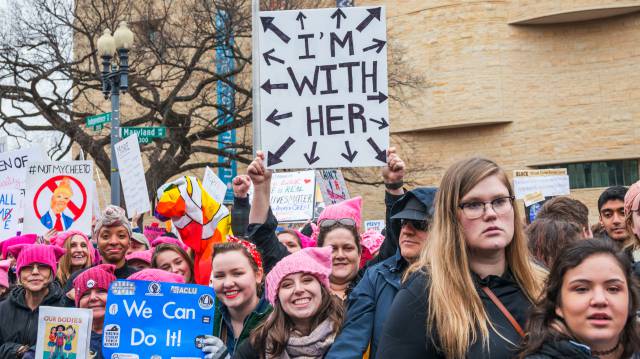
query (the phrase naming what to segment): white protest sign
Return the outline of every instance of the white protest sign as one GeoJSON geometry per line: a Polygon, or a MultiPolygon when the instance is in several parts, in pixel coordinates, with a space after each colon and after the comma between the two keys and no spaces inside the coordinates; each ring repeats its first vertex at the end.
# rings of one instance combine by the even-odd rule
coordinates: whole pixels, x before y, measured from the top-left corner
{"type": "Polygon", "coordinates": [[[545,197],[549,197],[565,195],[570,195],[570,189],[569,178],[566,169],[542,169],[540,170],[518,170],[514,171],[513,185],[516,199],[523,199],[527,195],[537,192],[541,193],[545,197]]]}
{"type": "Polygon", "coordinates": [[[303,10],[260,12],[261,27],[259,32],[260,62],[260,127],[262,148],[267,154],[267,167],[272,168],[329,168],[385,165],[389,139],[386,28],[385,7],[349,7],[303,10]]]}
{"type": "Polygon", "coordinates": [[[19,227],[19,218],[23,217],[22,195],[19,190],[11,189],[0,189],[0,242],[2,240],[16,235],[19,227]]]}
{"type": "Polygon", "coordinates": [[[315,177],[314,170],[309,171],[293,172],[282,172],[273,174],[271,184],[271,199],[270,201],[272,210],[279,222],[301,222],[306,221],[312,218],[314,213],[315,177]]]}
{"type": "Polygon", "coordinates": [[[20,190],[24,193],[26,185],[25,181],[27,168],[30,163],[35,162],[44,161],[45,159],[43,152],[40,147],[36,146],[30,148],[22,149],[8,152],[0,153],[0,188],[15,189],[20,190]]]}
{"type": "Polygon", "coordinates": [[[205,189],[214,200],[219,203],[223,203],[227,189],[227,185],[207,166],[205,169],[202,184],[205,189]]]}
{"type": "Polygon", "coordinates": [[[92,179],[93,163],[89,161],[71,161],[67,162],[34,162],[29,164],[26,181],[26,192],[24,210],[24,232],[29,233],[43,234],[53,228],[59,231],[63,230],[76,229],[88,234],[91,230],[91,220],[93,208],[92,179]]]}
{"type": "Polygon", "coordinates": [[[5,136],[1,136],[3,137],[0,137],[0,153],[5,152],[7,149],[7,139],[9,139],[5,136]]]}
{"type": "Polygon", "coordinates": [[[369,220],[364,222],[364,225],[365,231],[372,229],[380,233],[385,227],[385,221],[383,220],[369,220]]]}
{"type": "Polygon", "coordinates": [[[320,170],[316,171],[317,179],[325,205],[335,204],[341,202],[350,198],[349,195],[345,180],[340,170],[332,169],[325,170],[320,170]]]}
{"type": "Polygon", "coordinates": [[[65,358],[84,359],[93,358],[93,355],[89,355],[93,315],[91,309],[40,306],[38,316],[38,327],[35,357],[44,359],[65,358]]]}
{"type": "Polygon", "coordinates": [[[141,214],[151,210],[151,206],[148,195],[148,191],[140,151],[137,134],[135,133],[115,144],[115,149],[119,172],[126,205],[127,214],[130,219],[136,214],[141,214]]]}

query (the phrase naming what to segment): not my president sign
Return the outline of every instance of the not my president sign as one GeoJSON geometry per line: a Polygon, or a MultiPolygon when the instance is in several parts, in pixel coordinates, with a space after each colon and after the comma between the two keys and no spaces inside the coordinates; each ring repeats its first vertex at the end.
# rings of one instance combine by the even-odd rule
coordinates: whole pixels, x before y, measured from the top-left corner
{"type": "Polygon", "coordinates": [[[387,57],[385,7],[352,8],[260,12],[261,27],[259,32],[260,60],[260,108],[262,149],[267,153],[268,168],[326,168],[368,166],[381,166],[385,164],[389,133],[387,93],[387,57]]]}

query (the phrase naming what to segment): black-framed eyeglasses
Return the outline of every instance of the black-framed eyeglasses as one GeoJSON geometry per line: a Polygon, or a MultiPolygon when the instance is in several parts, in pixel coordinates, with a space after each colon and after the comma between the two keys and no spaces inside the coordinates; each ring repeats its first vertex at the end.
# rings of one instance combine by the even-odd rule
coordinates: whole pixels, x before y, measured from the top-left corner
{"type": "Polygon", "coordinates": [[[356,225],[356,221],[351,218],[342,218],[340,219],[325,219],[320,222],[319,225],[320,228],[328,228],[338,224],[346,226],[351,226],[355,227],[356,225]]]}
{"type": "Polygon", "coordinates": [[[428,221],[424,220],[405,219],[401,219],[401,228],[409,224],[416,230],[421,231],[427,231],[429,227],[429,225],[428,221]]]}
{"type": "Polygon", "coordinates": [[[516,198],[513,196],[506,196],[504,197],[500,197],[488,202],[477,201],[462,203],[458,207],[463,210],[463,212],[468,219],[476,219],[481,217],[485,214],[486,210],[486,205],[490,204],[494,212],[499,215],[504,214],[508,212],[513,209],[513,202],[516,198]]]}

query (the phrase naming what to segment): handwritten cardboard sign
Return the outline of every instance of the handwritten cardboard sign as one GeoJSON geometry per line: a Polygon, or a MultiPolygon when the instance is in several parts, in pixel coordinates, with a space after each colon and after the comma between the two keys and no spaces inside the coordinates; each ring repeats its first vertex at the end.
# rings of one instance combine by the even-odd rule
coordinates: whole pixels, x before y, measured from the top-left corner
{"type": "Polygon", "coordinates": [[[145,213],[151,210],[151,205],[149,200],[147,186],[138,141],[138,135],[135,133],[119,142],[115,146],[116,155],[126,206],[128,218],[132,218],[136,214],[140,214],[145,213]]]}
{"type": "Polygon", "coordinates": [[[103,357],[108,358],[200,358],[204,355],[201,350],[203,335],[210,335],[213,331],[214,305],[214,294],[212,288],[200,285],[142,281],[118,280],[111,284],[107,300],[103,334],[103,357]]]}
{"type": "Polygon", "coordinates": [[[316,188],[315,181],[315,174],[313,170],[308,171],[292,172],[282,172],[273,174],[271,184],[271,207],[274,214],[279,222],[299,222],[306,221],[312,218],[314,214],[314,197],[316,188]]]}
{"type": "Polygon", "coordinates": [[[260,60],[260,99],[261,141],[263,150],[267,152],[267,164],[269,168],[329,168],[385,165],[389,134],[386,29],[385,7],[351,7],[305,10],[260,12],[261,27],[259,32],[260,60]]]}
{"type": "Polygon", "coordinates": [[[2,240],[16,235],[19,227],[19,218],[22,218],[23,214],[23,204],[22,206],[23,197],[19,190],[12,189],[0,189],[0,242],[2,240]]]}
{"type": "Polygon", "coordinates": [[[335,204],[350,198],[348,190],[342,172],[338,169],[328,169],[324,170],[317,170],[316,173],[317,179],[325,205],[335,204]]]}
{"type": "Polygon", "coordinates": [[[91,219],[93,210],[92,177],[93,163],[89,161],[70,161],[68,162],[32,162],[28,167],[26,182],[26,192],[24,210],[24,233],[30,233],[43,234],[52,228],[61,231],[76,229],[89,234],[91,230],[91,219]]]}
{"type": "Polygon", "coordinates": [[[514,171],[514,175],[513,182],[515,195],[517,199],[521,199],[530,194],[538,192],[544,197],[550,197],[570,194],[570,189],[569,178],[566,169],[543,169],[539,170],[520,170],[514,171]]]}
{"type": "Polygon", "coordinates": [[[41,148],[36,146],[34,147],[1,153],[0,154],[0,188],[4,188],[21,190],[23,195],[26,185],[26,175],[29,164],[33,162],[44,161],[45,158],[41,148]]]}

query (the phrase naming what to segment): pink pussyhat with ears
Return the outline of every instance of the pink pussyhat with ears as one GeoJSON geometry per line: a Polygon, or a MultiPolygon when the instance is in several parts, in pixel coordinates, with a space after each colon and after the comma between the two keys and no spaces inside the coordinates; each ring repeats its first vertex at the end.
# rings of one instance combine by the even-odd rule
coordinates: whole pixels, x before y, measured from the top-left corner
{"type": "Polygon", "coordinates": [[[320,224],[325,220],[330,219],[337,220],[345,218],[351,218],[356,224],[356,228],[359,232],[361,227],[362,207],[363,202],[362,197],[358,196],[342,202],[327,206],[320,214],[317,221],[318,226],[315,228],[311,239],[316,243],[320,229],[320,224]]]}
{"type": "Polygon", "coordinates": [[[63,256],[67,251],[54,245],[34,244],[19,244],[9,247],[9,251],[13,256],[17,258],[16,265],[16,273],[20,273],[20,270],[24,267],[36,263],[51,267],[52,277],[55,277],[59,258],[63,256]]]}
{"type": "Polygon", "coordinates": [[[143,261],[150,265],[151,265],[152,258],[154,250],[150,249],[148,250],[135,252],[131,253],[128,255],[126,255],[126,260],[129,261],[134,260],[138,260],[143,261]]]}
{"type": "Polygon", "coordinates": [[[382,234],[372,229],[370,229],[361,234],[361,241],[362,251],[360,263],[360,268],[364,267],[366,262],[374,258],[382,244],[385,238],[382,234]]]}
{"type": "Polygon", "coordinates": [[[82,232],[78,230],[70,230],[59,233],[51,239],[51,244],[59,247],[64,249],[65,243],[67,240],[76,235],[81,236],[84,241],[86,242],[90,256],[91,262],[93,264],[95,264],[95,254],[96,252],[94,248],[87,235],[82,232]]]}
{"type": "Polygon", "coordinates": [[[9,288],[8,269],[9,271],[10,265],[11,260],[3,260],[1,261],[0,262],[0,287],[2,287],[9,288]]]}
{"type": "Polygon", "coordinates": [[[9,247],[19,244],[34,244],[37,239],[37,234],[24,234],[17,236],[11,237],[0,243],[0,247],[2,248],[2,259],[6,259],[7,257],[9,247]]]}
{"type": "Polygon", "coordinates": [[[177,283],[185,283],[184,277],[178,274],[154,268],[148,268],[137,272],[129,276],[127,279],[132,280],[138,280],[158,282],[177,283]]]}
{"type": "Polygon", "coordinates": [[[86,292],[92,289],[101,289],[105,291],[109,291],[109,285],[117,279],[114,274],[115,266],[110,264],[101,264],[81,272],[73,281],[73,285],[75,292],[75,303],[76,307],[79,307],[79,301],[86,292]]]}
{"type": "Polygon", "coordinates": [[[179,239],[171,237],[165,236],[160,236],[151,242],[151,247],[154,248],[161,244],[169,244],[177,246],[186,251],[190,248],[179,239]]]}

